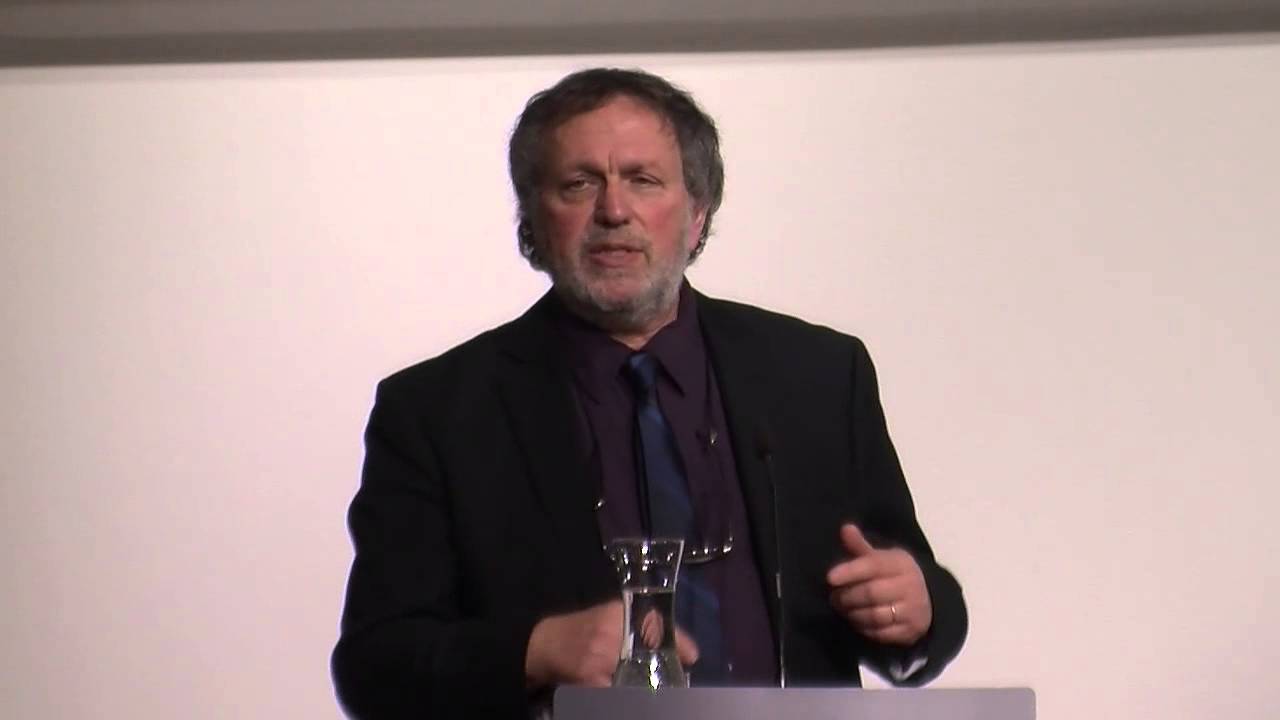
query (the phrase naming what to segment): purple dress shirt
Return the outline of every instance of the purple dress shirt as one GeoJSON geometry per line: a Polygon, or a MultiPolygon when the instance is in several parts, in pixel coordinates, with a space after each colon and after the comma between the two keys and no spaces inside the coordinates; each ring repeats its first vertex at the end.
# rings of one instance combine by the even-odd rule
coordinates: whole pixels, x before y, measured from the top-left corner
{"type": "MultiPolygon", "coordinates": [[[[777,683],[776,643],[768,621],[764,590],[751,541],[746,511],[720,397],[699,324],[695,296],[687,282],[681,287],[677,320],[660,330],[642,350],[657,358],[660,368],[657,390],[659,403],[673,432],[686,473],[697,525],[704,537],[693,540],[718,545],[732,537],[732,552],[709,563],[706,571],[720,601],[729,685],[772,685],[777,683]]],[[[623,369],[632,350],[566,311],[560,312],[560,325],[580,410],[579,447],[596,476],[599,497],[598,522],[602,539],[642,536],[633,441],[634,398],[623,369]]]]}

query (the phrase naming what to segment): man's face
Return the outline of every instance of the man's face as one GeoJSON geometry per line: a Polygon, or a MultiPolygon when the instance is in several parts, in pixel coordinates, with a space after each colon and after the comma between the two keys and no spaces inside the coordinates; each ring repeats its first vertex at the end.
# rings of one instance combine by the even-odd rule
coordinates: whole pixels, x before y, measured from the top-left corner
{"type": "Polygon", "coordinates": [[[558,292],[576,312],[610,330],[651,331],[673,317],[678,291],[691,252],[701,232],[705,211],[695,208],[684,183],[680,150],[673,132],[660,117],[644,105],[625,96],[615,98],[599,108],[569,119],[552,132],[546,147],[545,174],[540,183],[535,224],[535,241],[558,292]]]}

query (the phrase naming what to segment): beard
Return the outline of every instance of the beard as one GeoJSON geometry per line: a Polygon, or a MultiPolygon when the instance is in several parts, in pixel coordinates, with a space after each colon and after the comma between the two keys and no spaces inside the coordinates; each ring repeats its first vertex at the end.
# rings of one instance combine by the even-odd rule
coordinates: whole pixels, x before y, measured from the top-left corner
{"type": "MultiPolygon", "coordinates": [[[[615,229],[592,226],[578,245],[576,257],[551,260],[547,265],[555,290],[571,311],[588,322],[610,333],[642,333],[656,330],[655,325],[674,315],[679,292],[689,260],[687,251],[678,248],[668,256],[656,254],[648,237],[629,229],[615,229]],[[641,254],[645,262],[620,268],[600,267],[592,261],[592,254],[606,250],[624,250],[641,254]]],[[[681,229],[680,237],[688,237],[688,224],[681,229]]]]}

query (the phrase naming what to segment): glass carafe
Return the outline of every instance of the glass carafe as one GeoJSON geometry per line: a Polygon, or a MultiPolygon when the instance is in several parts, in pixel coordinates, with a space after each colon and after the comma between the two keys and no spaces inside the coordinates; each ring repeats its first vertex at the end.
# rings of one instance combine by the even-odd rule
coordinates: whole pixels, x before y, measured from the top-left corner
{"type": "Polygon", "coordinates": [[[676,650],[674,600],[683,547],[683,540],[631,538],[615,540],[609,544],[609,554],[617,571],[622,589],[624,608],[623,640],[619,661],[613,676],[613,685],[657,689],[661,687],[688,687],[688,677],[680,663],[676,650]]]}

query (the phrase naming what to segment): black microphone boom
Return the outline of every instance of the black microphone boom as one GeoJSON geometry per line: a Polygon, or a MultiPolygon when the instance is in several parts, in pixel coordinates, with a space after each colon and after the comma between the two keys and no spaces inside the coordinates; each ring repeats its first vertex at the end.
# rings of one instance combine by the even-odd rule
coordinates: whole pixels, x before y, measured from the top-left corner
{"type": "Polygon", "coordinates": [[[756,454],[765,465],[771,493],[774,531],[774,539],[776,563],[774,579],[774,586],[778,607],[778,658],[780,687],[785,688],[787,679],[785,649],[786,627],[787,627],[782,578],[782,550],[779,494],[773,464],[773,448],[772,437],[767,424],[762,423],[757,429],[755,438],[756,454]]]}

